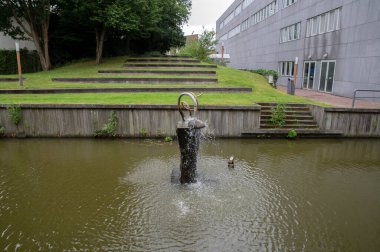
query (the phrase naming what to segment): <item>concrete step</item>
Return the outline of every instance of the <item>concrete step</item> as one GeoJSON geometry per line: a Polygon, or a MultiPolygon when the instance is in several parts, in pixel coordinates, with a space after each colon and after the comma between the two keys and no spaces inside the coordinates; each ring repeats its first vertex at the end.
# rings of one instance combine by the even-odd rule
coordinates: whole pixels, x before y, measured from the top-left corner
{"type": "MultiPolygon", "coordinates": [[[[249,130],[245,130],[241,132],[241,136],[245,137],[260,138],[287,138],[288,132],[293,129],[287,128],[283,128],[279,129],[267,129],[249,130]]],[[[336,138],[343,137],[343,133],[339,131],[326,131],[311,129],[298,129],[300,130],[296,130],[297,134],[297,138],[336,138]]]]}
{"type": "Polygon", "coordinates": [[[52,80],[56,82],[84,83],[101,83],[108,84],[114,83],[129,84],[217,84],[219,79],[213,78],[53,78],[52,80]]]}
{"type": "MultiPolygon", "coordinates": [[[[313,116],[310,114],[308,115],[285,115],[285,120],[314,120],[313,116]]],[[[271,118],[271,114],[262,115],[264,114],[262,114],[260,118],[264,120],[270,120],[271,118]]]]}
{"type": "MultiPolygon", "coordinates": [[[[302,116],[310,115],[311,117],[311,112],[309,110],[305,111],[290,110],[286,110],[284,111],[287,117],[288,116],[295,116],[295,115],[299,116],[304,115],[302,116]]],[[[271,117],[272,113],[271,111],[270,111],[261,111],[261,115],[270,115],[271,117]]]]}
{"type": "Polygon", "coordinates": [[[192,75],[202,75],[206,76],[211,75],[215,76],[216,75],[216,71],[184,71],[178,70],[174,71],[164,70],[141,70],[138,69],[134,70],[99,70],[98,73],[105,74],[138,74],[151,75],[155,74],[160,75],[187,75],[191,76],[192,75]]]}
{"type": "MultiPolygon", "coordinates": [[[[285,105],[285,110],[298,111],[310,111],[308,107],[286,107],[285,105]]],[[[274,107],[261,106],[261,111],[272,111],[272,110],[274,107]]]]}
{"type": "Polygon", "coordinates": [[[194,64],[176,64],[170,63],[164,64],[156,63],[158,64],[148,63],[124,63],[124,67],[135,68],[217,68],[217,65],[212,65],[194,64]]]}
{"type": "MultiPolygon", "coordinates": [[[[298,120],[288,119],[290,120],[285,120],[285,124],[290,125],[298,124],[307,125],[317,125],[315,121],[313,120],[308,119],[306,120],[298,120]]],[[[262,124],[270,124],[271,122],[271,120],[269,119],[261,119],[260,122],[262,124]]]]}
{"type": "Polygon", "coordinates": [[[276,126],[272,124],[260,124],[260,129],[318,129],[320,128],[316,125],[309,125],[297,124],[289,125],[285,124],[284,126],[280,127],[276,126]]]}
{"type": "MultiPolygon", "coordinates": [[[[308,105],[307,104],[295,103],[284,103],[285,107],[304,107],[308,108],[308,105]]],[[[277,103],[265,103],[261,102],[256,104],[258,104],[258,105],[266,107],[274,107],[278,105],[277,103]]]]}
{"type": "Polygon", "coordinates": [[[127,62],[131,62],[138,63],[136,62],[151,63],[161,62],[164,63],[170,62],[177,63],[200,63],[200,60],[191,59],[177,58],[162,58],[156,57],[158,58],[129,58],[125,61],[127,62]]]}

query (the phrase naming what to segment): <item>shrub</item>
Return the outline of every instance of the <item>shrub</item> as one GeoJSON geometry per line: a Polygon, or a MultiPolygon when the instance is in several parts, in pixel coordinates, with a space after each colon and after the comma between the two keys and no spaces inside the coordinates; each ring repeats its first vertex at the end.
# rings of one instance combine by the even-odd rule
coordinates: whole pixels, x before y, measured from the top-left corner
{"type": "Polygon", "coordinates": [[[5,127],[1,126],[0,127],[0,137],[4,136],[5,134],[5,127]]]}
{"type": "Polygon", "coordinates": [[[8,116],[12,123],[16,125],[18,125],[20,123],[21,119],[21,107],[18,105],[13,104],[13,105],[8,106],[7,111],[8,109],[8,116]]]}
{"type": "Polygon", "coordinates": [[[174,139],[170,136],[166,136],[164,140],[166,142],[172,142],[173,140],[174,139]]]}
{"type": "Polygon", "coordinates": [[[204,29],[203,30],[198,40],[194,40],[189,42],[183,47],[180,49],[178,54],[184,56],[190,56],[194,58],[196,58],[202,61],[206,61],[207,60],[207,56],[214,50],[216,45],[219,41],[215,39],[216,33],[214,30],[209,31],[204,29]]]}
{"type": "Polygon", "coordinates": [[[288,133],[287,137],[291,139],[295,139],[297,137],[297,133],[296,130],[290,130],[288,133]]]}
{"type": "Polygon", "coordinates": [[[271,121],[272,124],[276,126],[281,127],[285,125],[285,105],[283,104],[278,104],[274,107],[273,107],[271,112],[272,112],[270,121],[271,121]]]}
{"type": "Polygon", "coordinates": [[[95,137],[115,137],[116,135],[116,128],[118,123],[118,119],[116,113],[116,111],[112,111],[107,123],[100,129],[95,131],[94,134],[95,137]]]}
{"type": "Polygon", "coordinates": [[[146,137],[148,134],[147,129],[145,128],[140,128],[139,133],[141,137],[146,137]]]}
{"type": "Polygon", "coordinates": [[[272,75],[274,80],[273,87],[275,87],[278,79],[278,75],[277,71],[266,69],[258,69],[254,70],[250,70],[250,72],[262,75],[263,76],[265,76],[272,75]]]}

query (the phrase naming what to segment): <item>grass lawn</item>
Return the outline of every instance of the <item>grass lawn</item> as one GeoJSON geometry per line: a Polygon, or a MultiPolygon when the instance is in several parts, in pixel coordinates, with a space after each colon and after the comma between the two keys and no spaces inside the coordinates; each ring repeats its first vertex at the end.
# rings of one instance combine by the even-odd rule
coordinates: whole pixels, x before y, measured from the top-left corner
{"type": "MultiPolygon", "coordinates": [[[[262,76],[248,72],[219,66],[216,70],[219,84],[207,85],[193,85],[199,87],[249,87],[253,88],[253,93],[204,93],[198,98],[201,105],[251,105],[257,102],[278,102],[317,103],[300,97],[290,96],[272,88],[262,76]]],[[[98,74],[98,70],[106,70],[121,69],[127,57],[116,57],[114,58],[106,58],[101,65],[97,65],[92,61],[83,61],[57,68],[48,72],[44,72],[29,74],[24,74],[25,81],[23,88],[66,88],[105,87],[159,87],[178,86],[180,85],[144,84],[95,84],[73,83],[52,82],[50,78],[91,77],[103,78],[110,77],[169,77],[174,78],[187,76],[165,75],[148,75],[126,74],[98,74]]],[[[91,104],[176,104],[179,93],[90,93],[88,94],[42,94],[0,95],[0,104],[50,103],[91,104]]],[[[0,89],[19,89],[18,82],[0,82],[0,89]]],[[[17,75],[0,75],[0,77],[17,77],[17,75]]],[[[189,84],[180,86],[189,87],[193,86],[189,84]]],[[[189,76],[191,79],[195,76],[189,76]]]]}

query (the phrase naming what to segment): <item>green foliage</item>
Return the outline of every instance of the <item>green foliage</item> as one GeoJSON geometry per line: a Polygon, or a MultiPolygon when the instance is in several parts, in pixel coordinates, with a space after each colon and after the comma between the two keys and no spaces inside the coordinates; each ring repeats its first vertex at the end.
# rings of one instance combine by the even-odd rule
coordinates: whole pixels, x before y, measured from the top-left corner
{"type": "Polygon", "coordinates": [[[166,142],[172,142],[173,140],[174,139],[170,136],[166,136],[164,140],[166,142]]]}
{"type": "Polygon", "coordinates": [[[95,137],[115,137],[116,135],[116,130],[118,123],[118,119],[116,113],[116,111],[112,111],[107,123],[104,125],[102,129],[98,130],[95,131],[94,134],[95,137]]]}
{"type": "Polygon", "coordinates": [[[0,127],[0,137],[4,136],[5,134],[5,127],[1,126],[0,127]]]}
{"type": "Polygon", "coordinates": [[[8,112],[8,116],[12,123],[16,125],[18,125],[20,123],[21,119],[21,107],[18,105],[11,105],[7,107],[8,112]]]}
{"type": "Polygon", "coordinates": [[[184,46],[186,47],[181,48],[179,52],[179,55],[188,55],[192,57],[196,58],[200,60],[205,61],[209,58],[206,57],[214,50],[216,45],[218,42],[215,37],[216,34],[214,30],[209,31],[205,29],[204,29],[201,34],[198,40],[194,40],[189,42],[184,46]]]}
{"type": "Polygon", "coordinates": [[[272,109],[271,119],[270,120],[272,124],[276,126],[281,127],[285,125],[285,105],[280,103],[281,104],[278,104],[274,107],[272,109]]]}
{"type": "Polygon", "coordinates": [[[250,70],[250,72],[262,75],[263,76],[265,76],[272,75],[274,80],[274,84],[273,85],[275,86],[278,79],[278,72],[274,70],[266,69],[257,69],[255,70],[250,70]]]}
{"type": "Polygon", "coordinates": [[[295,139],[297,137],[297,133],[296,130],[290,130],[288,133],[287,137],[291,139],[295,139]]]}
{"type": "Polygon", "coordinates": [[[141,137],[146,137],[148,134],[147,129],[145,128],[140,128],[139,133],[141,137]]]}
{"type": "MultiPolygon", "coordinates": [[[[41,71],[41,67],[38,55],[36,51],[29,51],[25,49],[21,49],[20,52],[22,72],[25,73],[31,73],[41,71]]],[[[0,74],[6,75],[7,74],[17,74],[17,65],[16,54],[15,50],[0,50],[0,74]]]]}

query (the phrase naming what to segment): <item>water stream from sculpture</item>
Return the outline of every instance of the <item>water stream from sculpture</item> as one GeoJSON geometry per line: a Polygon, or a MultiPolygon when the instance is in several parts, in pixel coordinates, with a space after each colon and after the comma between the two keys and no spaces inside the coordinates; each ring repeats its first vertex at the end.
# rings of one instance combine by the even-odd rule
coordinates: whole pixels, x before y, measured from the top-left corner
{"type": "Polygon", "coordinates": [[[194,183],[198,181],[196,179],[197,175],[197,156],[199,148],[199,144],[201,135],[201,129],[205,127],[205,123],[192,116],[192,112],[196,113],[198,104],[196,97],[191,93],[181,93],[178,99],[178,108],[182,118],[182,121],[178,122],[176,130],[180,149],[181,156],[180,167],[180,181],[182,184],[189,183],[194,183]],[[185,96],[189,96],[194,103],[194,108],[191,110],[190,106],[185,102],[181,102],[181,98],[185,96]],[[183,110],[189,111],[190,115],[188,118],[185,118],[183,110]]]}

